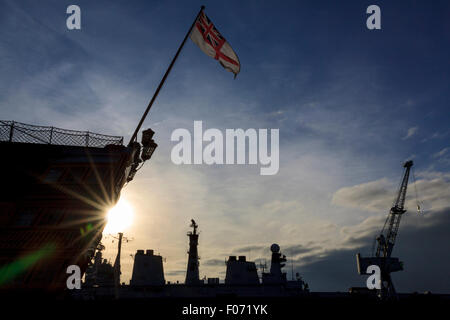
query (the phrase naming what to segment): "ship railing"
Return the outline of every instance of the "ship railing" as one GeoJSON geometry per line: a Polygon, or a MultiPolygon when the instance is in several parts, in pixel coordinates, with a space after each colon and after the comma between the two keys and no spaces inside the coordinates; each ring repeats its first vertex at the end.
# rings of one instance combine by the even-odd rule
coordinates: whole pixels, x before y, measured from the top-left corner
{"type": "Polygon", "coordinates": [[[123,145],[123,137],[106,135],[84,131],[69,130],[48,126],[39,126],[21,123],[20,122],[0,120],[0,141],[4,141],[24,143],[49,144],[54,145],[79,146],[88,147],[97,147],[101,148],[107,145],[123,145]]]}

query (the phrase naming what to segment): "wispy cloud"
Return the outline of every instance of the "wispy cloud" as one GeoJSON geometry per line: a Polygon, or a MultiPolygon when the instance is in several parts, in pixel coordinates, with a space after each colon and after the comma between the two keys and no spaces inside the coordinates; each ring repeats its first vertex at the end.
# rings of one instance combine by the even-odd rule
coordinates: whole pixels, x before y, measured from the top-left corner
{"type": "Polygon", "coordinates": [[[418,130],[418,129],[417,125],[416,127],[412,127],[408,129],[406,135],[401,139],[405,140],[410,138],[416,134],[418,130]]]}
{"type": "Polygon", "coordinates": [[[374,212],[378,212],[381,210],[386,210],[388,203],[392,200],[394,196],[392,188],[393,184],[385,178],[379,180],[366,183],[350,187],[345,187],[338,190],[336,192],[333,196],[332,202],[337,205],[347,207],[351,207],[374,212]]]}
{"type": "Polygon", "coordinates": [[[438,152],[435,153],[431,156],[434,158],[439,158],[443,156],[448,152],[450,148],[449,147],[445,147],[447,148],[444,148],[438,152]]]}

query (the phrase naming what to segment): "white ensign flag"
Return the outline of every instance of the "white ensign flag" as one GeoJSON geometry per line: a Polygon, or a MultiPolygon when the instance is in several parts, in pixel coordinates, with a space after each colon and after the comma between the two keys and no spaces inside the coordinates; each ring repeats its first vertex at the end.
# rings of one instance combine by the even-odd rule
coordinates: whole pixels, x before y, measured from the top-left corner
{"type": "Polygon", "coordinates": [[[212,23],[202,10],[195,24],[190,36],[193,42],[197,44],[202,51],[209,56],[219,61],[220,64],[228,71],[233,72],[235,77],[240,72],[240,63],[236,54],[229,44],[212,23]]]}

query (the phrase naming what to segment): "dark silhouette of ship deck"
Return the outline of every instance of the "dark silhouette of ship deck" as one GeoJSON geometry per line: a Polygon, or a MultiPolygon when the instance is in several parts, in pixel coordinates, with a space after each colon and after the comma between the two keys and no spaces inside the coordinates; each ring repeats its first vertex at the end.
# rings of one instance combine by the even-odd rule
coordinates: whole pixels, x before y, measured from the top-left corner
{"type": "MultiPolygon", "coordinates": [[[[122,188],[126,182],[131,180],[139,163],[141,146],[136,142],[124,147],[122,137],[48,127],[36,126],[10,121],[0,121],[0,163],[3,181],[0,187],[0,290],[10,292],[17,289],[43,289],[48,291],[65,289],[67,275],[66,270],[69,265],[78,265],[84,273],[101,239],[101,234],[106,223],[105,218],[106,211],[117,202],[122,188]]],[[[153,151],[157,145],[151,140],[153,151]]]]}
{"type": "Polygon", "coordinates": [[[187,233],[189,240],[189,247],[185,281],[183,284],[166,282],[163,269],[163,258],[159,255],[155,255],[153,250],[138,250],[134,256],[134,262],[132,276],[129,285],[120,284],[114,280],[114,267],[102,259],[101,249],[97,252],[93,264],[88,268],[84,285],[82,291],[73,293],[76,297],[84,299],[115,297],[125,299],[168,298],[190,298],[227,297],[286,297],[303,296],[309,293],[308,284],[297,274],[296,280],[287,280],[286,274],[282,269],[287,258],[280,252],[280,247],[274,243],[270,248],[272,254],[269,272],[262,272],[260,278],[255,262],[246,260],[246,256],[230,256],[226,262],[226,276],[223,283],[217,278],[200,279],[199,273],[198,241],[199,237],[197,222],[191,220],[192,231],[187,233]]]}
{"type": "MultiPolygon", "coordinates": [[[[3,182],[0,187],[0,297],[8,298],[32,292],[32,298],[48,296],[49,291],[58,295],[66,288],[67,266],[78,265],[82,274],[87,273],[82,290],[71,290],[69,297],[80,300],[120,298],[124,299],[193,298],[201,299],[238,297],[242,298],[275,299],[280,298],[295,302],[300,297],[306,301],[317,299],[350,299],[355,294],[374,298],[375,294],[363,288],[354,288],[353,292],[309,292],[308,286],[299,275],[289,282],[283,269],[286,258],[275,243],[271,246],[272,258],[269,272],[258,273],[255,262],[247,261],[245,256],[230,256],[226,263],[226,277],[222,283],[218,278],[199,279],[198,239],[197,224],[192,220],[192,231],[187,234],[190,242],[185,284],[171,283],[165,281],[162,256],[154,254],[153,250],[138,250],[134,257],[133,275],[129,285],[121,285],[116,276],[120,273],[120,262],[112,266],[102,258],[101,235],[106,222],[105,217],[106,210],[115,204],[125,183],[131,181],[142,163],[150,158],[157,145],[152,138],[154,132],[150,129],[143,131],[142,144],[132,139],[126,147],[121,137],[101,135],[93,133],[30,125],[8,121],[0,121],[0,164],[3,170],[3,182]],[[42,290],[48,295],[34,295],[35,289],[42,290]]],[[[449,302],[449,295],[433,295],[436,301],[449,302]]],[[[400,294],[400,298],[415,302],[416,296],[400,294]]]]}

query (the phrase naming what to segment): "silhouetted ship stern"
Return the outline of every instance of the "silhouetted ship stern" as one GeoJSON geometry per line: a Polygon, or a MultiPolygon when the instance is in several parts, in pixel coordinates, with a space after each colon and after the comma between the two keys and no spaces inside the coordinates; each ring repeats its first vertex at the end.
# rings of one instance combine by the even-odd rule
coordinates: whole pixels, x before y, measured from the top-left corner
{"type": "Polygon", "coordinates": [[[138,168],[144,161],[149,159],[157,146],[152,137],[154,132],[150,129],[143,132],[143,145],[135,141],[124,147],[121,137],[47,127],[29,125],[8,121],[0,121],[0,162],[4,178],[0,188],[0,290],[25,290],[43,289],[56,292],[66,287],[67,269],[70,265],[78,265],[83,275],[100,242],[103,230],[106,224],[106,211],[118,201],[122,187],[132,179],[138,168]]]}

